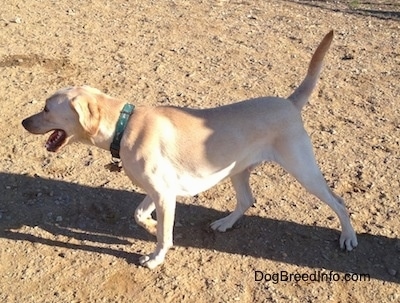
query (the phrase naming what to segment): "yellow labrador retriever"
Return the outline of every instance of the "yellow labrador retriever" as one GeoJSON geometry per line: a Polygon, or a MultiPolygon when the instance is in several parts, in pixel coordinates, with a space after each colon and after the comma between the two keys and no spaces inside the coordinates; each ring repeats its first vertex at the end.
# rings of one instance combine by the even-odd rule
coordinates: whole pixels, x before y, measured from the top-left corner
{"type": "Polygon", "coordinates": [[[357,246],[357,239],[343,201],[329,189],[316,162],[310,140],[303,126],[301,112],[318,80],[324,57],[330,46],[333,36],[332,30],[322,40],[311,60],[306,78],[288,99],[273,97],[257,98],[211,109],[192,109],[167,106],[153,107],[138,107],[134,109],[123,101],[111,97],[96,89],[85,86],[62,89],[47,99],[43,111],[26,119],[21,123],[32,134],[43,134],[53,131],[46,144],[48,151],[56,152],[68,143],[76,141],[88,143],[113,152],[113,156],[121,158],[124,170],[131,180],[146,191],[147,195],[135,212],[135,221],[152,233],[156,231],[157,243],[154,253],[140,257],[140,263],[149,268],[154,268],[162,263],[168,250],[173,244],[173,228],[177,196],[192,196],[208,189],[229,176],[236,192],[237,204],[235,210],[227,216],[212,223],[212,229],[223,232],[232,227],[254,202],[249,183],[250,172],[259,162],[274,161],[295,177],[308,191],[330,206],[339,218],[342,229],[339,246],[349,251],[357,246]],[[157,223],[150,215],[156,209],[157,223]]]}

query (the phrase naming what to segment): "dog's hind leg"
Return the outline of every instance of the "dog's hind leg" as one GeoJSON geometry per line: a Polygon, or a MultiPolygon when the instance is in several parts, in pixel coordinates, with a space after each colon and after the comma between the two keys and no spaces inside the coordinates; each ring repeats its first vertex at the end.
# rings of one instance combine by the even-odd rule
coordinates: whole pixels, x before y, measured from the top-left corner
{"type": "Polygon", "coordinates": [[[342,228],[342,232],[340,238],[340,247],[349,251],[356,247],[358,243],[356,235],[352,226],[343,200],[332,192],[328,186],[316,162],[309,136],[304,132],[303,134],[298,134],[294,140],[293,136],[290,140],[283,140],[278,143],[276,147],[276,154],[275,161],[279,164],[288,172],[296,178],[306,190],[330,206],[333,211],[337,214],[342,228]]]}
{"type": "Polygon", "coordinates": [[[235,175],[231,176],[231,179],[236,195],[237,202],[235,210],[227,216],[216,221],[211,224],[211,228],[218,231],[223,232],[231,228],[234,224],[246,211],[254,203],[254,199],[249,184],[249,178],[251,169],[245,169],[245,170],[235,175]]]}

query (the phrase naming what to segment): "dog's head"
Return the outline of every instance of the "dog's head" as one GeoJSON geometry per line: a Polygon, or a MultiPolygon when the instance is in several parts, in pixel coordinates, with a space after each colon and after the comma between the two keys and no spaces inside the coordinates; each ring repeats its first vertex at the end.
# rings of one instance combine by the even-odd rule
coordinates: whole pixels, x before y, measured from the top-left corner
{"type": "Polygon", "coordinates": [[[47,99],[44,109],[40,112],[23,120],[22,123],[25,129],[34,134],[45,134],[52,131],[45,145],[48,151],[55,152],[59,150],[64,146],[71,142],[78,141],[84,141],[89,140],[97,134],[99,128],[100,116],[99,109],[93,88],[84,86],[82,87],[73,87],[60,90],[47,99]]]}

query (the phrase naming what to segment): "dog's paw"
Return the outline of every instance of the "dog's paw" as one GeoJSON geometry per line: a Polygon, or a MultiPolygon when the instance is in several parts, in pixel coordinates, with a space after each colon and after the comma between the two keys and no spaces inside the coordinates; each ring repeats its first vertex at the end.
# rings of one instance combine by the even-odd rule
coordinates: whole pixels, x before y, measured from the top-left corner
{"type": "Polygon", "coordinates": [[[211,225],[210,225],[213,230],[216,230],[220,232],[224,232],[232,227],[234,223],[229,216],[222,218],[211,223],[211,225]]]}
{"type": "Polygon", "coordinates": [[[354,231],[352,231],[347,233],[343,232],[342,233],[340,237],[340,247],[341,249],[345,249],[348,251],[350,251],[354,249],[358,244],[357,237],[354,231]]]}
{"type": "Polygon", "coordinates": [[[145,255],[141,257],[140,256],[139,262],[141,265],[150,269],[154,269],[155,268],[164,262],[164,257],[158,257],[153,255],[155,254],[148,254],[150,255],[145,255]]]}

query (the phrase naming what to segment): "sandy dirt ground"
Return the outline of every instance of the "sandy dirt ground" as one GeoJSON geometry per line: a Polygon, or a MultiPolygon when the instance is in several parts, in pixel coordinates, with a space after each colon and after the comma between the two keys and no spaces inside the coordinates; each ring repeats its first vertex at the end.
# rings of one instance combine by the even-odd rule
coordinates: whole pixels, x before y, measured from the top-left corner
{"type": "Polygon", "coordinates": [[[130,1],[124,0],[54,1],[2,1],[0,8],[0,91],[1,101],[0,124],[0,302],[326,302],[400,302],[400,195],[399,191],[400,87],[400,7],[397,0],[375,1],[238,1],[130,1]],[[317,159],[330,186],[346,200],[359,240],[358,249],[348,254],[338,248],[339,222],[333,212],[303,189],[280,168],[272,164],[263,164],[252,173],[251,183],[257,202],[231,231],[222,234],[211,231],[209,224],[233,209],[235,202],[230,182],[224,182],[196,197],[178,199],[174,233],[175,247],[169,252],[165,264],[152,271],[138,265],[138,257],[155,249],[155,238],[134,223],[132,214],[144,195],[123,173],[111,172],[104,168],[111,160],[109,152],[80,144],[71,145],[54,155],[43,148],[47,137],[30,135],[21,126],[22,119],[42,109],[45,98],[58,89],[66,86],[88,84],[137,105],[173,105],[200,108],[222,105],[248,98],[269,95],[288,96],[303,78],[311,55],[322,36],[333,28],[336,34],[317,88],[303,113],[306,128],[311,136],[317,159]]]}

